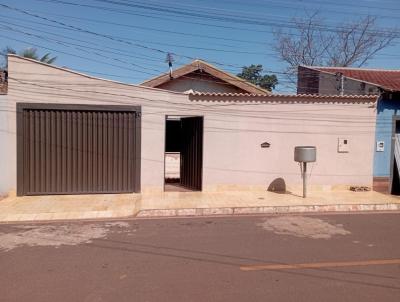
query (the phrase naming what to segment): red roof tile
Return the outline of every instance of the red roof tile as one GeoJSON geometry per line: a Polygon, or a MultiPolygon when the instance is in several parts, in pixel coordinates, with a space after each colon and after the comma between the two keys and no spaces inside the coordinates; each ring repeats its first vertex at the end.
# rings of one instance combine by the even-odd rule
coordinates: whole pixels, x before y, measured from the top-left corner
{"type": "Polygon", "coordinates": [[[324,99],[376,99],[378,95],[329,95],[307,94],[276,94],[274,93],[266,95],[258,94],[236,93],[231,93],[209,92],[190,92],[189,95],[198,96],[222,97],[244,97],[249,99],[257,97],[262,98],[301,98],[324,99]]]}
{"type": "Polygon", "coordinates": [[[371,104],[376,102],[378,97],[377,95],[328,95],[306,94],[270,94],[266,95],[256,94],[234,93],[224,93],[202,92],[193,92],[189,94],[189,98],[195,101],[197,100],[213,102],[233,102],[256,103],[288,103],[286,102],[295,103],[366,103],[371,104]]]}
{"type": "Polygon", "coordinates": [[[329,73],[334,74],[338,72],[342,73],[345,77],[354,79],[372,84],[386,90],[393,91],[400,91],[400,70],[394,70],[372,69],[357,68],[339,67],[306,67],[316,70],[329,73]]]}

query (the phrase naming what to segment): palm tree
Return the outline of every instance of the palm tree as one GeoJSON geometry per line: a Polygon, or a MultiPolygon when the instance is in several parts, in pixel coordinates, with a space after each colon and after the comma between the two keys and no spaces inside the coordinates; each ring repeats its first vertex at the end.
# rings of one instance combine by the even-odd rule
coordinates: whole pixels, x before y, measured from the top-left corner
{"type": "MultiPolygon", "coordinates": [[[[23,57],[28,58],[39,61],[44,63],[51,64],[58,58],[56,57],[52,57],[51,58],[50,53],[47,53],[41,57],[39,56],[36,48],[26,48],[18,53],[19,55],[23,57]]],[[[7,46],[7,47],[2,50],[1,53],[4,57],[4,59],[5,63],[3,65],[4,69],[7,69],[7,55],[10,54],[17,54],[17,52],[12,48],[7,46]]]]}
{"type": "Polygon", "coordinates": [[[20,54],[21,56],[27,58],[34,59],[32,60],[37,60],[44,63],[51,64],[55,61],[57,57],[50,57],[50,53],[46,53],[45,55],[40,58],[37,52],[37,49],[35,48],[27,48],[20,52],[20,54]]]}

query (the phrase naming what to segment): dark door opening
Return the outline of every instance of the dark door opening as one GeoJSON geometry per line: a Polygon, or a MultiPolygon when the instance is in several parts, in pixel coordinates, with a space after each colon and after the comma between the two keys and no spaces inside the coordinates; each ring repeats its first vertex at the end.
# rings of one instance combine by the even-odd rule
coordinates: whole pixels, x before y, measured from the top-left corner
{"type": "Polygon", "coordinates": [[[400,121],[396,117],[393,121],[393,138],[392,142],[393,146],[392,145],[391,164],[391,174],[390,193],[394,195],[400,195],[400,121]]]}
{"type": "Polygon", "coordinates": [[[203,117],[191,117],[167,116],[166,121],[165,159],[165,191],[202,191],[202,169],[203,147],[203,117]]]}

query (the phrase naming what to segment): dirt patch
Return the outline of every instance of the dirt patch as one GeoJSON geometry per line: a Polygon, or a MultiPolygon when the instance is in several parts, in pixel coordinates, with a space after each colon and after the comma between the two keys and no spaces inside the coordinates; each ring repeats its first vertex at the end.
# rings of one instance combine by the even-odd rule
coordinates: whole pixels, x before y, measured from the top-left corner
{"type": "Polygon", "coordinates": [[[288,235],[299,237],[303,237],[315,239],[328,239],[335,235],[347,235],[351,233],[344,229],[342,225],[338,224],[337,225],[331,224],[323,220],[317,218],[297,216],[284,216],[280,217],[269,218],[262,223],[258,224],[266,230],[271,231],[277,234],[288,235]]]}
{"type": "Polygon", "coordinates": [[[109,223],[77,224],[53,225],[36,225],[20,226],[14,227],[12,232],[6,233],[0,232],[0,251],[9,251],[18,247],[27,246],[49,246],[58,247],[64,245],[75,245],[89,243],[94,239],[105,238],[109,232],[115,232],[119,233],[124,232],[130,232],[128,223],[124,222],[111,222],[109,223]]]}

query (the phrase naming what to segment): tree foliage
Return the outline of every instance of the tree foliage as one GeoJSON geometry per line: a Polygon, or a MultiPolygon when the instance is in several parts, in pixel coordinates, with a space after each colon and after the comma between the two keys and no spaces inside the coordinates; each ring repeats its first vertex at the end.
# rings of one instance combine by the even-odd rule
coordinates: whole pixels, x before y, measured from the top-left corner
{"type": "Polygon", "coordinates": [[[236,75],[239,77],[248,81],[249,82],[254,84],[269,91],[272,91],[278,83],[278,79],[277,79],[276,75],[272,74],[273,75],[263,75],[263,66],[260,64],[256,65],[252,64],[253,65],[242,67],[242,72],[236,75]]]}
{"type": "Polygon", "coordinates": [[[394,40],[398,35],[395,29],[381,29],[376,25],[377,18],[373,16],[369,16],[349,23],[345,23],[337,27],[333,27],[327,24],[319,17],[318,12],[314,12],[306,17],[293,19],[293,29],[285,31],[280,29],[275,31],[275,43],[274,48],[280,59],[289,65],[289,71],[296,72],[298,65],[319,66],[335,66],[344,67],[353,66],[360,67],[365,65],[380,51],[391,45],[394,40]]]}
{"type": "MultiPolygon", "coordinates": [[[[51,57],[51,53],[47,53],[42,56],[38,55],[38,50],[35,48],[27,48],[22,50],[18,53],[18,54],[23,57],[28,58],[39,61],[44,63],[51,64],[58,58],[56,57],[51,57]]],[[[7,69],[7,55],[10,54],[17,54],[17,51],[12,48],[8,46],[1,51],[1,53],[3,56],[4,60],[3,67],[5,69],[7,69]]]]}

